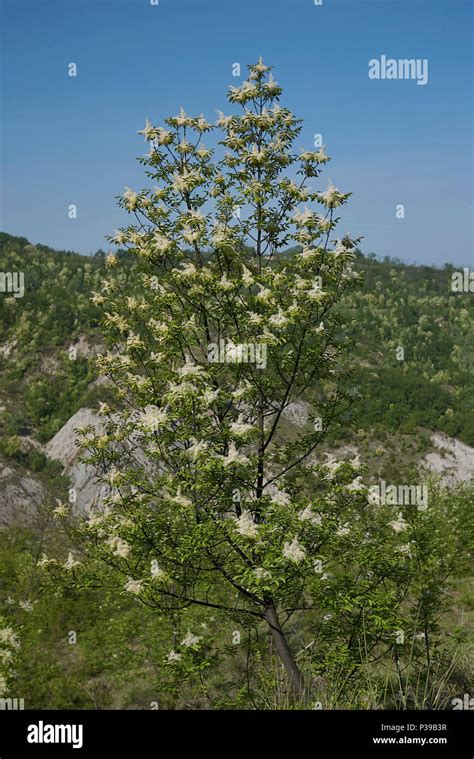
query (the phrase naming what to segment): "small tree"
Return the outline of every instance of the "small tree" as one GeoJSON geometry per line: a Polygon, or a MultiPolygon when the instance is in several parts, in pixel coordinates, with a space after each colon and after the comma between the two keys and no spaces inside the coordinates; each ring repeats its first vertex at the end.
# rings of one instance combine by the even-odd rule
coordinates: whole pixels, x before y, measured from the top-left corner
{"type": "MultiPolygon", "coordinates": [[[[93,301],[104,310],[104,327],[110,350],[98,358],[99,371],[115,385],[118,402],[114,408],[102,403],[103,430],[82,429],[83,443],[102,480],[111,488],[103,510],[96,510],[82,526],[89,538],[84,550],[112,567],[122,588],[171,617],[193,606],[219,609],[234,619],[263,621],[268,627],[294,693],[304,692],[303,676],[288,640],[287,622],[293,615],[305,614],[327,630],[326,639],[344,641],[345,651],[356,651],[363,635],[366,652],[386,637],[390,649],[404,586],[396,589],[409,558],[396,556],[394,530],[380,530],[357,472],[359,464],[316,460],[313,453],[330,431],[341,425],[350,402],[341,357],[348,344],[339,307],[347,289],[359,280],[352,267],[356,240],[330,241],[338,209],[350,197],[331,184],[323,191],[309,188],[308,182],[318,178],[328,158],[323,149],[295,154],[293,147],[302,123],[278,103],[282,90],[262,60],[249,68],[248,81],[230,89],[229,101],[242,107],[240,114],[220,115],[216,126],[182,111],[158,127],[147,122],[142,132],[151,149],[142,161],[155,187],[137,192],[127,189],[120,203],[135,219],[111,239],[137,256],[131,269],[113,253],[105,260],[112,273],[93,301]],[[314,416],[290,442],[284,434],[285,410],[311,390],[314,416]],[[217,162],[202,142],[203,134],[220,129],[225,155],[217,162]]],[[[76,560],[70,555],[65,568],[75,571],[76,560]]],[[[180,651],[171,652],[170,663],[180,660],[180,651]]]]}

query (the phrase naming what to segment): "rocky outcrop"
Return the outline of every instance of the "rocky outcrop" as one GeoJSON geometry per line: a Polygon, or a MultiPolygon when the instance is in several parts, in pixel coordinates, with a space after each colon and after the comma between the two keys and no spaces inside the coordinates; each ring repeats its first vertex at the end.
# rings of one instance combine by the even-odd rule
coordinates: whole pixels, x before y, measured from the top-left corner
{"type": "Polygon", "coordinates": [[[282,413],[282,417],[295,426],[301,428],[307,424],[310,417],[311,405],[307,402],[302,400],[298,400],[292,402],[286,406],[282,413]]]}
{"type": "Polygon", "coordinates": [[[468,482],[474,478],[474,448],[462,442],[443,433],[437,432],[431,435],[431,441],[437,450],[426,455],[423,462],[426,468],[435,473],[441,476],[441,483],[447,486],[454,486],[462,482],[468,482]]]}
{"type": "Polygon", "coordinates": [[[83,408],[76,412],[45,446],[45,452],[47,456],[58,461],[63,465],[64,473],[69,479],[71,488],[76,490],[76,499],[73,510],[78,513],[82,513],[92,506],[99,504],[106,493],[106,487],[97,482],[94,468],[79,460],[82,454],[77,444],[77,435],[75,431],[79,428],[90,425],[97,431],[103,429],[104,423],[92,409],[83,408]]]}
{"type": "MultiPolygon", "coordinates": [[[[82,453],[77,444],[77,435],[76,430],[81,427],[92,426],[97,433],[105,429],[105,422],[92,409],[82,408],[68,420],[65,424],[48,443],[44,449],[47,456],[60,462],[63,466],[63,472],[69,478],[70,486],[76,493],[76,500],[72,510],[76,513],[83,513],[93,506],[100,506],[104,498],[110,491],[110,487],[97,481],[95,469],[80,460],[82,453]]],[[[130,461],[138,466],[151,471],[151,464],[140,447],[139,442],[132,439],[130,461]]]]}
{"type": "Polygon", "coordinates": [[[28,472],[22,473],[0,458],[0,528],[5,528],[14,523],[18,525],[31,525],[35,520],[38,508],[42,505],[46,494],[42,485],[28,472]]]}

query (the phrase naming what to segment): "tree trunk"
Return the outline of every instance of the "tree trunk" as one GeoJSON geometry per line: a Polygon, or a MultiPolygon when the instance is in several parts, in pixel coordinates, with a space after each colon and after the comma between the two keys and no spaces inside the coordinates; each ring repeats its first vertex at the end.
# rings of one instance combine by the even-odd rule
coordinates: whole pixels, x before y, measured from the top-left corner
{"type": "Polygon", "coordinates": [[[289,681],[290,688],[293,694],[300,696],[304,695],[304,681],[301,673],[290,649],[280,625],[277,612],[274,605],[266,607],[265,618],[269,626],[270,626],[275,647],[284,665],[289,681]]]}

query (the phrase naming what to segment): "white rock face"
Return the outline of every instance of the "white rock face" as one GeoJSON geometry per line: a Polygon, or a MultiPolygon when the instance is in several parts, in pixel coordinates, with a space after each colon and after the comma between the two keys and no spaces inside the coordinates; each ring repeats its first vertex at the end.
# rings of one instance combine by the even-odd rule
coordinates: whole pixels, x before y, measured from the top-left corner
{"type": "MultiPolygon", "coordinates": [[[[80,427],[91,425],[97,433],[105,429],[105,422],[93,409],[83,408],[74,414],[47,444],[44,449],[47,456],[60,462],[64,466],[63,473],[70,479],[70,487],[76,489],[76,501],[73,507],[75,513],[83,514],[92,507],[101,505],[104,497],[111,492],[110,487],[97,481],[95,474],[95,468],[84,463],[79,460],[83,452],[77,447],[77,435],[74,431],[80,427]]],[[[137,441],[130,439],[132,447],[130,453],[131,463],[135,462],[136,466],[152,471],[151,465],[137,441]]]]}
{"type": "Polygon", "coordinates": [[[431,440],[435,447],[440,450],[427,454],[424,460],[424,465],[431,471],[441,475],[441,483],[447,486],[453,486],[459,483],[469,481],[474,478],[474,449],[466,444],[443,433],[436,432],[432,434],[431,440]]]}
{"type": "Polygon", "coordinates": [[[44,490],[41,484],[27,474],[20,474],[0,460],[0,529],[7,527],[12,524],[31,525],[35,519],[38,507],[42,504],[45,494],[44,490]]]}
{"type": "Polygon", "coordinates": [[[45,452],[47,456],[60,462],[64,468],[64,474],[69,477],[71,486],[76,490],[77,498],[74,508],[75,512],[82,513],[92,506],[100,503],[103,497],[107,492],[107,488],[96,481],[94,468],[80,461],[81,451],[77,445],[77,437],[75,430],[80,427],[91,425],[98,431],[104,428],[104,423],[92,409],[84,408],[77,411],[45,446],[45,452]]]}
{"type": "Polygon", "coordinates": [[[104,345],[91,345],[87,338],[83,335],[81,335],[76,342],[71,344],[71,347],[75,349],[76,355],[81,357],[90,358],[95,356],[104,349],[104,345]]]}
{"type": "Polygon", "coordinates": [[[300,428],[304,426],[308,421],[311,408],[310,404],[302,400],[292,402],[282,411],[282,417],[286,419],[289,422],[300,428]]]}

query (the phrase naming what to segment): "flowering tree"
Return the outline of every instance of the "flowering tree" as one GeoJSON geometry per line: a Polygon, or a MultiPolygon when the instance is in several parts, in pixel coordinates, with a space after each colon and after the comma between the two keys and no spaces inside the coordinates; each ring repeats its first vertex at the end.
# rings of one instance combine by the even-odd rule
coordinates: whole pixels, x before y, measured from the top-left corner
{"type": "MultiPolygon", "coordinates": [[[[102,429],[82,428],[83,445],[109,491],[104,508],[93,511],[81,527],[89,539],[83,546],[82,569],[72,552],[63,567],[70,572],[86,571],[87,555],[112,567],[122,589],[171,617],[193,606],[221,610],[233,618],[267,624],[293,691],[303,693],[303,676],[288,640],[286,625],[291,616],[313,612],[315,623],[327,626],[326,640],[336,641],[335,624],[347,650],[356,649],[362,633],[366,649],[378,645],[385,635],[391,647],[403,588],[397,590],[401,569],[410,560],[407,551],[395,558],[399,531],[380,530],[357,471],[360,464],[316,459],[313,453],[329,431],[343,423],[350,400],[341,357],[347,343],[339,306],[346,290],[359,280],[352,267],[354,240],[330,241],[338,209],[350,196],[330,184],[324,191],[309,188],[329,159],[323,149],[295,154],[293,145],[301,130],[300,121],[278,103],[282,90],[262,60],[249,68],[248,81],[230,89],[229,102],[241,107],[240,113],[219,116],[216,127],[183,111],[156,127],[147,121],[142,132],[151,149],[142,162],[155,187],[137,192],[127,189],[120,203],[134,219],[111,239],[137,257],[131,269],[122,266],[120,256],[112,254],[106,259],[111,274],[93,301],[102,307],[109,351],[98,359],[99,370],[116,388],[117,404],[101,404],[102,429]],[[290,442],[281,431],[285,409],[312,388],[317,398],[312,421],[290,442]],[[203,143],[203,135],[218,128],[226,152],[219,161],[203,143]]],[[[191,631],[168,656],[176,665],[200,639],[191,631]]]]}

